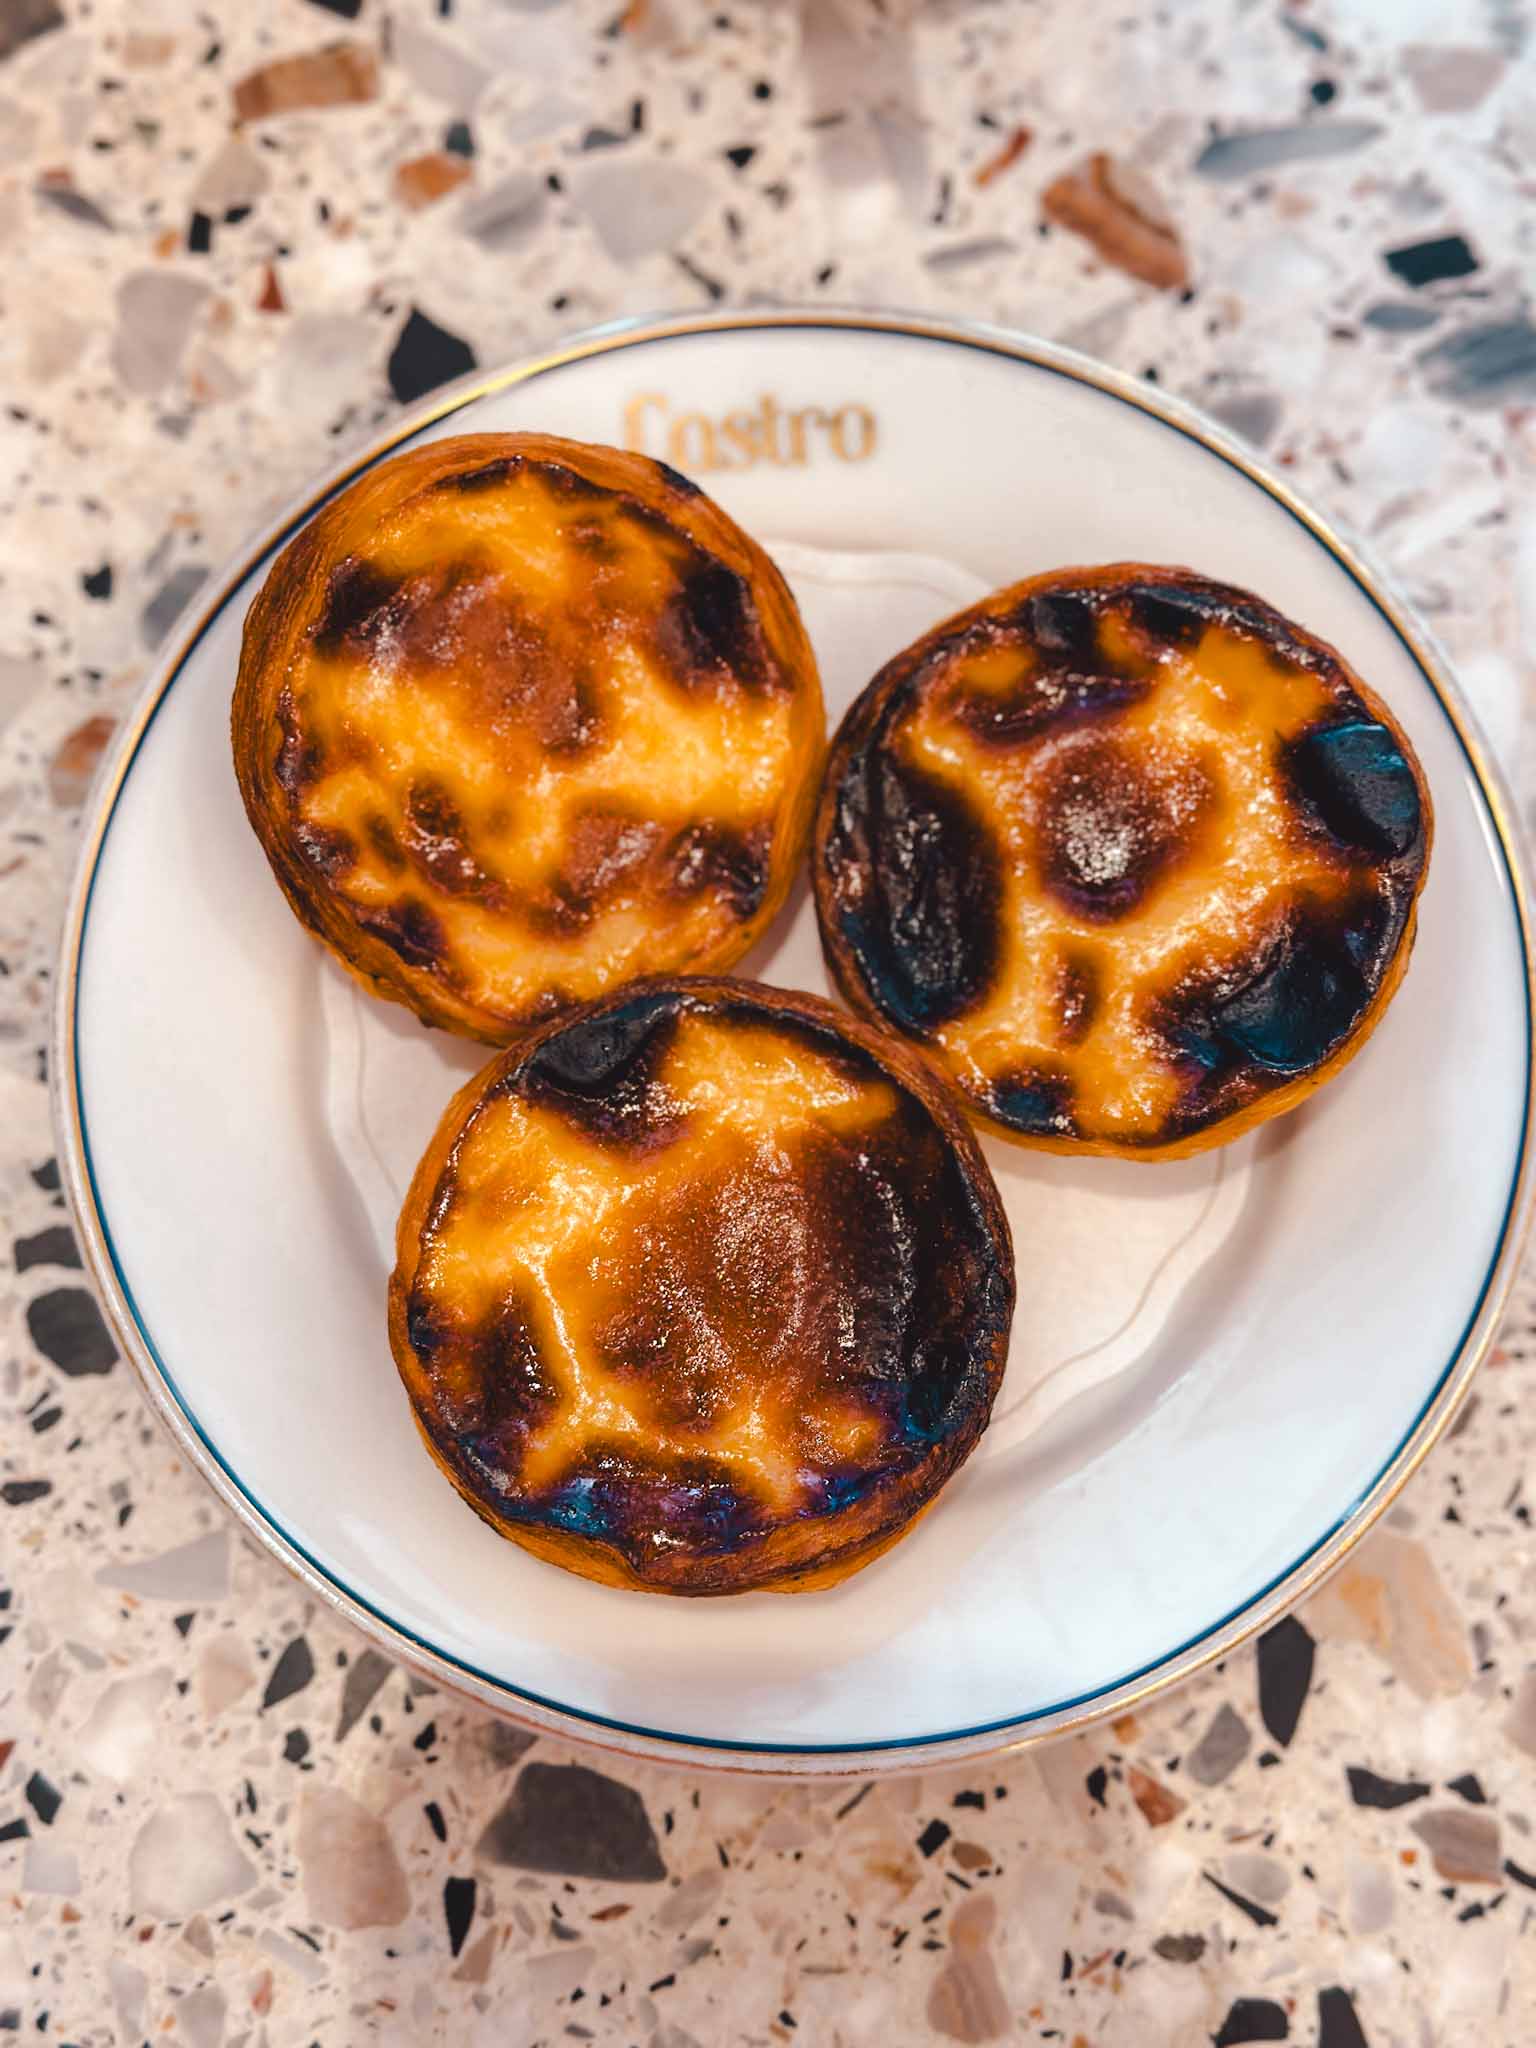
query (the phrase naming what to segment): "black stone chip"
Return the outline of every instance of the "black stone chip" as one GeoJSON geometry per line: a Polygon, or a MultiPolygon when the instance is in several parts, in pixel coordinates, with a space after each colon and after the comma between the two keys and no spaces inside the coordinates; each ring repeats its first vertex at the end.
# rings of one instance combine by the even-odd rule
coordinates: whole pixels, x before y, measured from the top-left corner
{"type": "Polygon", "coordinates": [[[1260,1710],[1266,1728],[1277,1743],[1286,1748],[1293,1738],[1312,1679],[1315,1656],[1315,1640],[1302,1623],[1293,1616],[1287,1616],[1258,1639],[1257,1651],[1260,1710]]]}
{"type": "Polygon", "coordinates": [[[60,1288],[39,1295],[27,1305],[26,1318],[33,1343],[61,1371],[71,1377],[108,1374],[118,1356],[94,1298],[82,1288],[60,1288]]]}
{"type": "Polygon", "coordinates": [[[1436,282],[1469,276],[1481,268],[1478,259],[1463,235],[1453,234],[1403,246],[1385,252],[1384,259],[1388,268],[1409,287],[1417,289],[1436,282]]]}
{"type": "Polygon", "coordinates": [[[1340,1987],[1329,1987],[1318,1993],[1319,2032],[1317,2038],[1317,2048],[1370,2048],[1349,1993],[1340,1987]]]}
{"type": "Polygon", "coordinates": [[[18,1239],[14,1246],[15,1264],[18,1274],[40,1264],[79,1269],[82,1262],[72,1231],[64,1224],[50,1226],[31,1236],[18,1239]]]}
{"type": "Polygon", "coordinates": [[[1283,2007],[1269,1999],[1244,1997],[1234,2001],[1213,2040],[1213,2048],[1241,2048],[1242,2043],[1285,2041],[1289,2036],[1289,2023],[1283,2007]]]}
{"type": "Polygon", "coordinates": [[[27,1781],[24,1790],[25,1797],[40,1821],[46,1826],[51,1826],[62,1804],[62,1795],[52,1783],[40,1772],[34,1772],[27,1781]]]}
{"type": "Polygon", "coordinates": [[[1381,1777],[1365,1767],[1348,1766],[1346,1772],[1353,1801],[1357,1806],[1387,1810],[1392,1810],[1427,1796],[1431,1786],[1420,1781],[1395,1781],[1381,1777]]]}
{"type": "Polygon", "coordinates": [[[472,348],[461,338],[442,328],[414,306],[398,337],[387,362],[387,376],[394,395],[401,403],[407,403],[476,367],[478,360],[472,348]]]}
{"type": "Polygon", "coordinates": [[[0,1484],[0,1499],[8,1506],[21,1506],[46,1497],[52,1493],[52,1481],[45,1479],[23,1481],[14,1479],[0,1484]]]}
{"type": "Polygon", "coordinates": [[[309,1685],[314,1676],[313,1657],[306,1638],[301,1635],[293,1638],[285,1645],[270,1675],[262,1700],[262,1710],[267,1709],[291,1697],[309,1685]]]}
{"type": "Polygon", "coordinates": [[[477,1887],[476,1880],[472,1878],[449,1877],[444,1886],[444,1906],[452,1956],[457,1957],[465,1942],[475,1911],[477,1887]]]}
{"type": "Polygon", "coordinates": [[[531,1762],[522,1768],[510,1797],[482,1833],[477,1854],[492,1863],[550,1874],[625,1882],[663,1882],[667,1873],[643,1800],[634,1789],[583,1766],[531,1762]]]}

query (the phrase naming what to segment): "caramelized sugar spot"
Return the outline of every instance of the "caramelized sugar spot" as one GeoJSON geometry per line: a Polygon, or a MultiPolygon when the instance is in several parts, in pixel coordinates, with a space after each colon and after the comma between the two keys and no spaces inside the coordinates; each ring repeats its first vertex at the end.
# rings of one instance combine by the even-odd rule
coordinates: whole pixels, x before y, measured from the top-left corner
{"type": "Polygon", "coordinates": [[[382,940],[410,966],[442,970],[449,964],[449,946],[443,925],[430,907],[415,896],[404,896],[380,907],[359,912],[359,922],[374,936],[382,940]]]}
{"type": "Polygon", "coordinates": [[[1087,732],[1067,738],[1044,764],[1039,780],[1036,862],[1047,886],[1075,916],[1097,924],[1119,921],[1141,903],[1164,872],[1194,849],[1199,825],[1211,807],[1216,792],[1209,771],[1197,760],[1138,752],[1108,734],[1087,732]]]}
{"type": "Polygon", "coordinates": [[[1058,1042],[1064,1047],[1073,1047],[1081,1043],[1093,1026],[1100,1002],[1099,975],[1095,959],[1085,948],[1060,953],[1055,964],[1054,994],[1058,1042]]]}
{"type": "Polygon", "coordinates": [[[989,821],[954,782],[894,748],[876,748],[839,792],[832,837],[832,852],[841,864],[837,920],[883,1013],[908,1032],[923,1036],[980,1002],[996,979],[1001,953],[996,907],[1004,886],[1000,849],[989,821]]]}

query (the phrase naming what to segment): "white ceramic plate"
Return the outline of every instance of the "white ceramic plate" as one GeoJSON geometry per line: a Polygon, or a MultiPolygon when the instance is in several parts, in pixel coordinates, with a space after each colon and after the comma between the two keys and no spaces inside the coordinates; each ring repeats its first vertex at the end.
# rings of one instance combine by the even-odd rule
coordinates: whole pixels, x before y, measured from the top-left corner
{"type": "MultiPolygon", "coordinates": [[[[1531,993],[1521,887],[1497,785],[1432,648],[1375,576],[1279,485],[1195,416],[1082,360],[1000,332],[884,316],[770,313],[603,330],[548,358],[448,392],[310,495],[235,563],[154,682],[104,774],[67,925],[56,1063],[61,1152],[93,1270],[152,1401],[215,1488],[272,1550],[393,1652],[525,1719],[640,1751],[781,1771],[898,1765],[1072,1727],[1190,1669],[1272,1618],[1359,1537],[1442,1429],[1491,1333],[1512,1269],[1526,1185],[1531,993]],[[400,1189],[453,1087],[482,1055],[358,994],[291,918],[245,825],[228,759],[227,716],[243,614],[274,550],[328,493],[380,455],[436,434],[518,426],[640,445],[692,472],[782,560],[818,645],[833,719],[889,653],[980,591],[1047,567],[1128,557],[1175,563],[1251,587],[1340,647],[1407,726],[1436,798],[1437,839],[1411,972],[1368,1050],[1309,1107],[1224,1151],[1172,1166],[1077,1162],[989,1147],[1014,1224],[1021,1306],[997,1421],[934,1515],[876,1565],[825,1594],[685,1603],[606,1590],[545,1565],[494,1535],[464,1508],[422,1452],[388,1353],[383,1317],[388,1235],[400,1189]]],[[[804,891],[746,968],[788,986],[827,988],[804,891]]]]}

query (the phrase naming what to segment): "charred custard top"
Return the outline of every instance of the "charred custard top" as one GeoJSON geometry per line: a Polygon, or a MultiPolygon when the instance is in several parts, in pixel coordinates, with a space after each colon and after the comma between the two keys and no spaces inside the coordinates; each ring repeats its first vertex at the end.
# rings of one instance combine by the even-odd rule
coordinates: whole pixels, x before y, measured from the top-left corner
{"type": "Polygon", "coordinates": [[[407,1382],[427,1433],[466,1486],[502,1513],[610,1544],[636,1573],[663,1581],[675,1567],[746,1554],[785,1524],[837,1515],[931,1466],[936,1488],[986,1420],[1012,1304],[1011,1260],[990,1223],[971,1166],[915,1094],[834,1024],[765,1007],[748,992],[701,997],[683,983],[609,1005],[558,1030],[525,1059],[510,1052],[464,1116],[428,1208],[406,1300],[407,1382]]]}
{"type": "Polygon", "coordinates": [[[1110,568],[1045,578],[1001,592],[909,649],[875,679],[838,736],[818,844],[818,911],[852,995],[931,1047],[978,1108],[1023,1135],[1158,1147],[1208,1127],[1333,1056],[1367,1012],[1403,937],[1428,853],[1428,805],[1406,741],[1370,706],[1336,655],[1248,594],[1179,572],[1110,568]]]}
{"type": "Polygon", "coordinates": [[[793,606],[767,559],[756,552],[687,480],[651,461],[541,439],[486,436],[428,447],[320,515],[324,543],[299,565],[303,587],[258,613],[266,629],[281,603],[298,606],[273,635],[247,638],[248,662],[281,661],[268,677],[263,749],[270,815],[280,821],[301,886],[488,1034],[594,996],[641,971],[720,961],[763,906],[776,869],[793,858],[821,740],[815,666],[790,659],[760,600],[792,620],[793,606]]]}

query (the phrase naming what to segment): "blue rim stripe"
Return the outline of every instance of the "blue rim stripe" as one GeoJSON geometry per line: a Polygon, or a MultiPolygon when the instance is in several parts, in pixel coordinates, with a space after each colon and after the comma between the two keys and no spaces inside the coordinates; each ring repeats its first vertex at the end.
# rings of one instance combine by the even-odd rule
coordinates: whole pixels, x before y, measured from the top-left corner
{"type": "MultiPolygon", "coordinates": [[[[1515,1169],[1490,1264],[1449,1360],[1411,1422],[1375,1475],[1306,1551],[1243,1601],[1190,1639],[1106,1685],[1015,1715],[943,1733],[832,1744],[754,1741],[675,1733],[601,1714],[538,1694],[466,1661],[407,1628],[354,1590],[295,1539],[253,1495],[203,1429],[150,1334],[118,1255],[96,1181],[80,1063],[79,999],[84,974],[89,914],[117,806],[150,729],[192,656],[238,589],[332,498],[368,469],[411,445],[430,429],[496,392],[476,391],[346,473],[290,520],[256,561],[247,563],[184,648],[121,767],[112,804],[101,830],[82,911],[71,1035],[83,1165],[108,1256],[139,1336],[172,1399],[205,1452],[250,1509],[311,1572],[392,1634],[482,1685],[548,1712],[606,1731],[689,1748],[746,1754],[801,1756],[872,1755],[968,1741],[1028,1728],[1036,1722],[1096,1704],[1149,1677],[1219,1635],[1306,1567],[1349,1522],[1390,1471],[1439,1399],[1480,1318],[1507,1240],[1518,1195],[1531,1113],[1533,997],[1524,944],[1522,986],[1525,1017],[1525,1087],[1515,1169]]],[[[1311,523],[1275,491],[1268,476],[1242,466],[1218,444],[1200,440],[1180,420],[1141,406],[1115,388],[1085,379],[1063,365],[958,333],[930,334],[894,327],[863,328],[808,316],[774,323],[774,331],[856,333],[974,350],[1088,387],[1191,441],[1256,486],[1331,554],[1311,523]]],[[[1494,824],[1481,772],[1429,669],[1384,604],[1348,559],[1332,557],[1387,625],[1427,684],[1471,771],[1484,817],[1494,824]]],[[[648,347],[696,338],[700,334],[761,330],[725,325],[640,336],[630,347],[648,347]]],[[[1501,832],[1494,830],[1510,904],[1519,926],[1520,886],[1501,832]]],[[[518,390],[591,357],[580,356],[537,367],[504,388],[518,390]]],[[[590,332],[619,334],[631,322],[621,321],[590,332]]]]}

